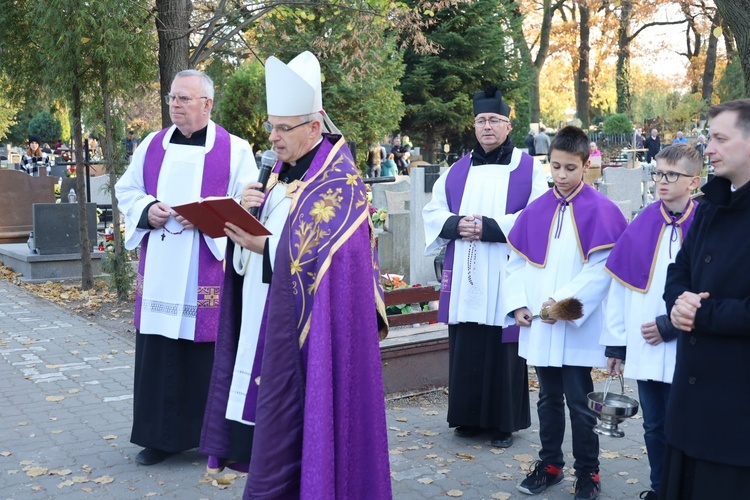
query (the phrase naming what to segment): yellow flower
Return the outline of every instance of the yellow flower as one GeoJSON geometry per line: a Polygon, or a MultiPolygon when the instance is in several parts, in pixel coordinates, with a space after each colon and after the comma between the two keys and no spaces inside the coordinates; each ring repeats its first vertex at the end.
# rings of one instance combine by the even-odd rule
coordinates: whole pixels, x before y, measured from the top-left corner
{"type": "Polygon", "coordinates": [[[354,174],[346,174],[347,178],[347,184],[349,185],[353,185],[353,186],[357,184],[357,181],[358,175],[354,174]]]}
{"type": "Polygon", "coordinates": [[[315,202],[311,211],[310,210],[310,215],[312,215],[317,223],[330,221],[335,215],[335,210],[334,206],[327,204],[325,200],[320,200],[315,202]]]}

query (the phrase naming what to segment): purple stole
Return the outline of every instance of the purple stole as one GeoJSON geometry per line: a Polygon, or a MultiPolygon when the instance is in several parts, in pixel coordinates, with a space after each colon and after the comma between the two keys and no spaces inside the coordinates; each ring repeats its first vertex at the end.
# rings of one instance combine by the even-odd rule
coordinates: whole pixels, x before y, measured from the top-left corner
{"type": "Polygon", "coordinates": [[[582,261],[587,262],[591,254],[596,251],[613,247],[627,225],[627,221],[614,203],[590,186],[582,182],[568,197],[563,198],[557,188],[553,188],[535,200],[525,208],[517,220],[507,238],[509,245],[533,266],[545,268],[551,238],[559,235],[562,214],[566,209],[570,211],[582,261]]]}
{"type": "MultiPolygon", "coordinates": [[[[196,321],[194,342],[215,342],[218,325],[221,285],[224,278],[223,262],[216,260],[201,235],[200,238],[196,321]]],[[[231,141],[229,133],[216,124],[216,135],[213,147],[205,156],[201,190],[201,197],[216,196],[226,196],[229,184],[231,153],[231,141]]],[[[165,128],[156,134],[149,144],[144,161],[143,174],[146,193],[156,198],[159,175],[166,151],[162,146],[163,140],[170,128],[165,128]]],[[[134,314],[134,324],[139,330],[145,264],[149,240],[151,232],[142,239],[136,290],[136,302],[134,314]]]]}
{"type": "MultiPolygon", "coordinates": [[[[510,174],[507,190],[506,207],[505,214],[511,214],[523,209],[527,204],[532,191],[533,175],[533,157],[523,152],[519,164],[510,174]]],[[[451,168],[447,175],[445,187],[448,210],[457,215],[460,208],[463,194],[471,165],[471,155],[467,154],[456,162],[451,168]]],[[[455,245],[455,241],[451,240],[447,245],[442,274],[438,313],[438,321],[448,323],[455,245]]],[[[503,343],[517,342],[520,329],[516,326],[503,328],[503,343]]]]}
{"type": "Polygon", "coordinates": [[[690,199],[681,216],[677,217],[670,215],[663,202],[653,203],[644,209],[630,224],[620,237],[608,258],[605,269],[612,277],[631,290],[642,293],[646,293],[650,287],[661,241],[665,231],[671,226],[670,241],[683,241],[689,229],[696,212],[697,202],[690,199]]]}

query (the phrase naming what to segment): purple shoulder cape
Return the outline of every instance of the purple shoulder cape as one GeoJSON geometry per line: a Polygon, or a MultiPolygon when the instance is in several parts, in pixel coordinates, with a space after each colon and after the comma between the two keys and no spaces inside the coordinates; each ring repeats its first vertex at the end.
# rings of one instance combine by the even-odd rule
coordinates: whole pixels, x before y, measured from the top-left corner
{"type": "MultiPolygon", "coordinates": [[[[217,261],[201,236],[199,246],[199,262],[196,321],[194,342],[215,342],[217,333],[222,280],[223,278],[223,261],[217,261]]],[[[231,167],[231,135],[224,129],[217,125],[214,146],[205,156],[201,189],[201,197],[216,196],[227,196],[231,167]]],[[[156,198],[159,175],[166,152],[162,144],[169,127],[158,132],[149,143],[144,162],[143,174],[146,193],[156,198]]],[[[149,240],[152,233],[145,235],[141,243],[141,255],[136,283],[136,302],[134,312],[134,324],[139,330],[145,265],[149,240]]]]}
{"type": "MultiPolygon", "coordinates": [[[[527,203],[532,191],[533,179],[533,157],[523,152],[518,167],[511,172],[507,189],[506,206],[505,214],[511,214],[523,209],[527,203]]],[[[447,203],[450,211],[458,215],[470,167],[472,166],[471,154],[467,154],[456,162],[448,172],[445,186],[447,203]]],[[[452,240],[447,244],[441,279],[441,288],[439,298],[438,321],[448,324],[452,279],[452,274],[455,249],[455,242],[452,240]]],[[[503,343],[512,343],[518,341],[520,328],[516,326],[510,326],[503,329],[502,338],[503,343]]]]}
{"type": "Polygon", "coordinates": [[[356,498],[383,499],[391,497],[387,432],[379,346],[379,332],[384,324],[384,309],[378,271],[374,261],[365,188],[342,137],[326,135],[303,184],[297,192],[278,247],[269,295],[267,324],[268,330],[264,348],[253,451],[244,498],[356,498]]]}
{"type": "Polygon", "coordinates": [[[647,292],[650,287],[661,241],[665,231],[670,229],[672,241],[683,241],[689,229],[695,214],[697,202],[689,200],[685,209],[679,218],[670,215],[663,202],[653,203],[644,209],[630,224],[621,236],[608,258],[605,269],[613,278],[632,290],[643,293],[647,292]]]}
{"type": "Polygon", "coordinates": [[[569,209],[575,231],[582,262],[587,262],[591,254],[595,251],[612,247],[627,226],[626,220],[616,205],[592,187],[582,182],[568,197],[563,198],[554,187],[528,205],[521,214],[507,237],[508,243],[514,250],[531,264],[537,267],[545,267],[551,238],[554,237],[558,213],[569,209]]]}

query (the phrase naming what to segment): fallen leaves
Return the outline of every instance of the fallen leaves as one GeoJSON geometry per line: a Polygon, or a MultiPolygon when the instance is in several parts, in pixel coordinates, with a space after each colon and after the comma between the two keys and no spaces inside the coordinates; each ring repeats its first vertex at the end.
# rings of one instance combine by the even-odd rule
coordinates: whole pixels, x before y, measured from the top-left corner
{"type": "Polygon", "coordinates": [[[620,457],[620,455],[618,452],[610,451],[604,451],[599,455],[603,458],[611,459],[615,459],[620,457]]]}
{"type": "Polygon", "coordinates": [[[491,495],[491,499],[496,500],[507,500],[511,498],[511,494],[506,492],[496,492],[491,495]]]}
{"type": "Polygon", "coordinates": [[[103,436],[103,439],[106,440],[112,440],[117,439],[117,436],[115,435],[110,434],[110,435],[103,436]]]}
{"type": "Polygon", "coordinates": [[[46,401],[51,402],[57,402],[61,401],[65,399],[65,398],[66,397],[58,395],[60,396],[47,396],[45,399],[46,401]]]}
{"type": "Polygon", "coordinates": [[[429,478],[422,478],[418,479],[418,482],[422,484],[431,484],[435,481],[433,479],[429,478]]]}
{"type": "Polygon", "coordinates": [[[39,467],[32,467],[25,471],[28,476],[31,477],[36,477],[41,476],[47,474],[48,470],[47,468],[39,467]]]}
{"type": "Polygon", "coordinates": [[[446,492],[447,496],[454,497],[460,497],[464,495],[463,491],[455,489],[453,489],[446,492]]]}
{"type": "Polygon", "coordinates": [[[535,459],[535,458],[529,454],[516,454],[512,457],[517,461],[523,463],[530,463],[536,460],[535,459]]]}
{"type": "Polygon", "coordinates": [[[476,457],[475,456],[470,454],[464,453],[456,453],[455,455],[459,458],[463,460],[472,460],[476,457]]]}

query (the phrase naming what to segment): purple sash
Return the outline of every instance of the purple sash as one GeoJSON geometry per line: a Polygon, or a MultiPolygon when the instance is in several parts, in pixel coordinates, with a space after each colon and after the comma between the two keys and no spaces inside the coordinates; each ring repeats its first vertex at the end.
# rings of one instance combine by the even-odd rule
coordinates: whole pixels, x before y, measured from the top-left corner
{"type": "Polygon", "coordinates": [[[593,252],[612,247],[627,226],[627,221],[614,203],[590,186],[582,182],[568,197],[563,198],[555,188],[549,190],[525,208],[507,237],[508,244],[529,263],[537,267],[545,267],[551,238],[560,228],[557,214],[569,209],[582,260],[586,263],[593,252]]]}
{"type": "MultiPolygon", "coordinates": [[[[220,296],[224,273],[223,262],[215,259],[202,236],[200,238],[196,322],[194,342],[215,342],[218,327],[220,296]]],[[[216,196],[227,196],[229,183],[231,154],[231,141],[229,133],[216,124],[216,135],[213,147],[205,156],[201,190],[201,197],[216,196]]],[[[146,193],[156,198],[159,175],[166,151],[162,146],[163,139],[170,128],[165,128],[156,134],[149,144],[144,161],[143,174],[146,193]]],[[[139,330],[145,264],[150,233],[142,239],[141,252],[136,287],[136,302],[134,316],[134,324],[139,330]]]]}
{"type": "Polygon", "coordinates": [[[664,232],[671,226],[671,241],[684,241],[695,214],[697,202],[690,200],[679,218],[670,215],[662,202],[653,203],[644,209],[630,224],[620,237],[608,258],[605,269],[611,276],[628,288],[637,292],[645,293],[649,290],[658,255],[661,239],[664,232]]]}
{"type": "MultiPolygon", "coordinates": [[[[523,152],[518,166],[510,174],[507,190],[506,208],[505,213],[510,214],[523,209],[526,205],[531,194],[533,179],[533,157],[523,152]]],[[[446,197],[449,210],[455,214],[459,211],[466,182],[471,164],[471,155],[467,154],[454,164],[448,173],[445,185],[446,197]]],[[[441,282],[438,313],[438,321],[448,323],[455,245],[452,239],[447,245],[441,282]]],[[[503,329],[503,343],[518,342],[519,327],[511,326],[503,329]]]]}

